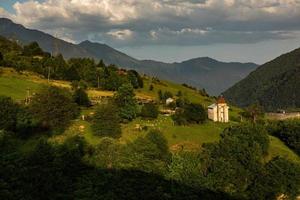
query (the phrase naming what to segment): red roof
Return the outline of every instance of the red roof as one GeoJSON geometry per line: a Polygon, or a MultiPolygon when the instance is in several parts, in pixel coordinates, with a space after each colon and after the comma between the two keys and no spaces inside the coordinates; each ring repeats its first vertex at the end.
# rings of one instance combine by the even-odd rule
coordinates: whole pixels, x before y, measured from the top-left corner
{"type": "Polygon", "coordinates": [[[217,103],[220,104],[225,104],[226,102],[225,98],[222,96],[221,96],[217,99],[217,103]]]}

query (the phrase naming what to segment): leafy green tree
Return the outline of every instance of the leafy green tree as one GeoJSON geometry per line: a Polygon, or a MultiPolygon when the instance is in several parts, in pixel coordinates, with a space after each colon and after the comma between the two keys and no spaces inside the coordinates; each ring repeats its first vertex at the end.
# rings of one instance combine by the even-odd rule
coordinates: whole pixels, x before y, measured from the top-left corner
{"type": "Polygon", "coordinates": [[[92,129],[95,135],[101,136],[104,137],[109,137],[116,138],[120,137],[122,132],[121,133],[120,119],[118,113],[118,108],[112,103],[107,104],[99,105],[93,117],[92,124],[92,129]]]}
{"type": "Polygon", "coordinates": [[[120,156],[122,156],[121,153],[121,146],[115,139],[108,137],[104,137],[99,144],[95,147],[92,157],[92,162],[97,166],[104,168],[109,168],[107,169],[116,168],[118,165],[118,161],[120,156]]]}
{"type": "Polygon", "coordinates": [[[187,125],[188,123],[187,118],[186,120],[185,112],[184,108],[179,108],[174,112],[176,113],[171,116],[173,121],[176,123],[174,124],[181,125],[187,125]]]}
{"type": "Polygon", "coordinates": [[[38,43],[36,42],[33,42],[29,43],[30,44],[24,46],[23,51],[23,55],[28,56],[43,56],[44,54],[43,50],[40,48],[38,43]]]}
{"type": "Polygon", "coordinates": [[[164,100],[164,96],[162,90],[159,90],[158,93],[158,98],[160,101],[164,100]]]}
{"type": "Polygon", "coordinates": [[[264,127],[253,124],[243,124],[241,125],[232,127],[225,129],[221,135],[221,139],[218,143],[212,144],[205,144],[203,154],[204,157],[202,165],[203,166],[202,171],[205,176],[205,184],[211,189],[223,191],[236,196],[239,198],[245,198],[247,195],[247,190],[252,187],[252,183],[256,181],[256,175],[260,173],[263,167],[262,163],[262,159],[267,153],[269,145],[269,137],[264,127]]]}
{"type": "Polygon", "coordinates": [[[150,130],[147,134],[145,138],[150,141],[154,144],[155,144],[157,148],[156,157],[156,158],[161,159],[167,161],[170,157],[170,155],[168,143],[162,132],[158,130],[150,130]]]}
{"type": "Polygon", "coordinates": [[[157,118],[159,113],[158,106],[154,105],[156,104],[150,103],[146,103],[148,104],[144,104],[141,110],[141,116],[144,118],[148,118],[155,119],[157,118]]]}
{"type": "Polygon", "coordinates": [[[189,103],[187,103],[183,101],[184,102],[176,102],[176,106],[177,104],[177,103],[184,107],[180,107],[179,105],[179,109],[177,109],[175,113],[172,117],[176,124],[181,125],[185,125],[191,123],[204,123],[206,119],[206,112],[203,106],[199,104],[189,103]]]}
{"type": "Polygon", "coordinates": [[[156,130],[148,132],[145,137],[141,136],[132,142],[127,144],[124,150],[124,155],[120,159],[119,163],[123,168],[130,169],[141,170],[147,172],[157,173],[160,174],[165,172],[167,164],[169,160],[171,155],[169,151],[167,142],[162,133],[156,130]]]}
{"type": "Polygon", "coordinates": [[[119,114],[122,119],[131,121],[132,120],[135,118],[136,118],[137,112],[137,103],[135,97],[134,90],[131,84],[123,84],[118,90],[114,96],[114,100],[119,109],[119,114]]]}
{"type": "Polygon", "coordinates": [[[1,67],[4,63],[4,57],[1,51],[0,54],[0,65],[1,67]]]}
{"type": "Polygon", "coordinates": [[[97,65],[98,68],[105,68],[106,66],[103,60],[101,59],[97,65]]]}
{"type": "Polygon", "coordinates": [[[18,106],[13,101],[10,97],[2,96],[0,96],[0,131],[1,129],[3,130],[14,131],[16,127],[17,121],[18,106]]]}
{"type": "Polygon", "coordinates": [[[189,103],[188,99],[181,97],[177,99],[176,100],[176,107],[183,108],[188,104],[190,104],[190,101],[189,103]]]}
{"type": "Polygon", "coordinates": [[[139,88],[139,84],[137,75],[135,74],[133,70],[129,70],[127,74],[128,79],[131,84],[135,89],[139,88]]]}
{"type": "Polygon", "coordinates": [[[192,104],[186,104],[184,114],[187,121],[187,122],[192,123],[203,123],[206,119],[206,112],[203,106],[199,104],[190,103],[192,104]]]}
{"type": "Polygon", "coordinates": [[[53,87],[46,87],[38,93],[32,98],[32,101],[29,106],[30,111],[36,119],[41,121],[42,126],[54,130],[60,130],[64,128],[69,125],[70,121],[76,117],[79,113],[78,106],[72,101],[71,96],[68,92],[59,88],[51,86],[53,87]]]}
{"type": "Polygon", "coordinates": [[[20,106],[18,111],[17,116],[16,131],[19,137],[26,138],[34,134],[35,132],[40,131],[41,131],[40,128],[39,120],[35,119],[31,112],[29,111],[28,107],[20,106]]]}
{"type": "Polygon", "coordinates": [[[75,66],[74,65],[70,65],[72,66],[68,67],[68,69],[66,69],[64,77],[66,80],[72,81],[76,80],[78,81],[80,80],[80,76],[75,66]]]}
{"type": "Polygon", "coordinates": [[[181,90],[179,90],[176,95],[178,97],[182,97],[183,95],[181,90]]]}
{"type": "Polygon", "coordinates": [[[171,92],[167,91],[166,91],[163,96],[164,101],[165,100],[169,98],[172,98],[173,96],[173,94],[171,92]]]}
{"type": "Polygon", "coordinates": [[[87,94],[84,89],[80,88],[79,88],[75,90],[73,95],[73,99],[75,103],[76,103],[80,106],[85,106],[87,107],[91,105],[91,103],[87,94]]]}
{"type": "Polygon", "coordinates": [[[204,179],[205,177],[202,171],[202,158],[200,153],[196,152],[183,151],[179,151],[179,152],[173,154],[171,160],[170,165],[169,163],[168,168],[167,177],[171,179],[171,180],[175,180],[181,183],[183,183],[193,187],[196,188],[203,185],[204,179]]]}
{"type": "Polygon", "coordinates": [[[139,73],[134,70],[129,70],[128,72],[128,76],[127,74],[129,81],[135,89],[139,88],[143,88],[143,80],[141,76],[140,77],[139,73]]]}
{"type": "Polygon", "coordinates": [[[149,91],[153,91],[154,87],[152,84],[149,86],[149,91]]]}
{"type": "Polygon", "coordinates": [[[277,137],[283,141],[286,145],[292,149],[299,155],[300,155],[300,121],[298,120],[294,120],[290,121],[284,121],[274,122],[267,125],[270,134],[277,137]]]}
{"type": "Polygon", "coordinates": [[[250,119],[253,123],[257,123],[256,122],[258,119],[263,117],[264,115],[263,108],[258,104],[253,104],[248,107],[247,107],[245,111],[241,113],[243,117],[247,118],[245,119],[250,119]]]}
{"type": "Polygon", "coordinates": [[[300,181],[300,165],[292,162],[284,158],[275,157],[264,166],[264,170],[260,173],[257,174],[257,179],[254,183],[252,188],[250,188],[249,195],[254,199],[276,199],[283,194],[286,199],[295,199],[299,195],[300,181]]]}

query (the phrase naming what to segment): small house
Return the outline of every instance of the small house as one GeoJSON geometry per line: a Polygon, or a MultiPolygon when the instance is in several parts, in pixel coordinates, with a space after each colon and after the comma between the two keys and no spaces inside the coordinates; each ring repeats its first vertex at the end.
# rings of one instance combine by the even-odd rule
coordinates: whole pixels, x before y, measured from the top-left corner
{"type": "Polygon", "coordinates": [[[172,103],[176,101],[172,98],[167,98],[166,101],[166,105],[170,105],[172,103]]]}

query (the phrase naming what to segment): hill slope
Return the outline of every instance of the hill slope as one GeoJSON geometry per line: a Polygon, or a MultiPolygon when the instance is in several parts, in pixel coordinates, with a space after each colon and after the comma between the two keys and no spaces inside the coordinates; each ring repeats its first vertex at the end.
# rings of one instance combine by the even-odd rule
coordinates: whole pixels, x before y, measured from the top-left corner
{"type": "Polygon", "coordinates": [[[231,102],[242,107],[244,107],[257,102],[261,104],[267,111],[273,111],[277,109],[292,109],[300,107],[300,48],[286,54],[282,55],[275,59],[261,66],[244,79],[225,92],[224,93],[225,97],[231,102]]]}
{"type": "MultiPolygon", "coordinates": [[[[174,125],[170,116],[166,116],[160,115],[158,119],[151,121],[138,118],[131,122],[122,126],[123,134],[119,141],[126,142],[131,141],[135,139],[139,136],[144,134],[148,131],[140,131],[136,129],[136,125],[138,124],[142,126],[153,126],[163,131],[164,135],[167,139],[171,149],[175,151],[179,148],[184,148],[186,150],[199,150],[199,148],[203,143],[214,142],[218,141],[221,133],[223,129],[238,122],[232,122],[228,124],[216,123],[209,121],[204,124],[198,124],[187,126],[180,126],[174,125]]],[[[17,72],[11,68],[4,68],[0,67],[0,95],[10,96],[16,101],[21,101],[27,96],[27,92],[34,93],[39,91],[44,86],[48,84],[47,80],[37,74],[30,72],[17,72]]],[[[159,83],[152,83],[150,79],[145,79],[145,88],[136,90],[137,97],[157,98],[157,91],[159,90],[175,92],[181,90],[186,98],[195,103],[200,103],[206,106],[214,102],[214,99],[202,96],[194,90],[166,81],[162,81],[159,83]],[[149,91],[148,88],[149,84],[154,84],[154,91],[149,91]]],[[[89,122],[78,119],[77,118],[62,136],[58,135],[53,136],[50,140],[61,140],[75,133],[81,133],[89,144],[96,145],[101,142],[101,138],[92,134],[89,122]],[[84,132],[82,132],[81,126],[85,127],[84,132]]],[[[270,145],[269,156],[265,159],[269,160],[273,157],[280,156],[288,158],[288,159],[296,162],[300,162],[299,157],[282,142],[278,139],[270,135],[271,144],[270,145]]],[[[101,91],[90,88],[88,92],[90,97],[97,96],[106,96],[113,95],[113,93],[109,91],[101,91]]],[[[49,83],[59,87],[70,88],[70,82],[64,81],[53,80],[49,83]]],[[[28,140],[24,146],[24,151],[30,150],[37,141],[36,137],[28,140]]],[[[237,116],[240,109],[231,106],[230,117],[232,119],[237,116]]],[[[84,110],[83,109],[83,114],[87,114],[94,111],[94,107],[84,110]]]]}
{"type": "Polygon", "coordinates": [[[21,25],[17,24],[6,18],[0,18],[0,35],[12,39],[17,40],[23,44],[26,44],[33,41],[38,42],[42,49],[48,52],[52,52],[61,53],[65,58],[78,57],[89,57],[98,60],[103,59],[108,64],[115,64],[128,69],[134,69],[139,72],[144,73],[164,79],[171,80],[180,83],[187,83],[199,88],[205,88],[207,92],[213,95],[217,95],[237,82],[246,76],[258,66],[253,63],[227,63],[221,62],[208,58],[198,58],[185,61],[181,63],[166,63],[149,60],[139,60],[131,57],[104,44],[96,43],[85,41],[79,44],[73,44],[54,37],[41,31],[28,29],[21,25]]]}

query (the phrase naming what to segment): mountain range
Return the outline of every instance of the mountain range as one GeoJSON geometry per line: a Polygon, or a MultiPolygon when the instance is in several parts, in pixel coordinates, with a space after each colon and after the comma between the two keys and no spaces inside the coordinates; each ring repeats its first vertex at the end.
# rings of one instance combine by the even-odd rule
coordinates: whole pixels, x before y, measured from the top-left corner
{"type": "Polygon", "coordinates": [[[267,63],[259,67],[245,78],[223,93],[224,95],[230,102],[239,106],[244,107],[257,103],[261,105],[267,111],[275,111],[279,109],[285,109],[294,110],[300,107],[300,48],[282,55],[267,63]]]}
{"type": "Polygon", "coordinates": [[[29,29],[6,18],[0,18],[0,35],[17,41],[22,44],[26,44],[34,41],[38,42],[43,50],[54,53],[61,53],[65,58],[78,57],[88,57],[97,60],[101,59],[107,64],[114,64],[127,69],[134,69],[141,73],[143,73],[163,79],[170,80],[179,83],[186,83],[198,88],[205,88],[208,93],[212,95],[218,95],[248,75],[252,71],[256,69],[257,65],[253,63],[227,62],[223,62],[207,57],[201,57],[177,63],[167,63],[150,60],[139,60],[125,54],[105,44],[96,43],[88,41],[84,41],[78,44],[74,44],[54,37],[51,35],[38,30],[29,29]]]}

